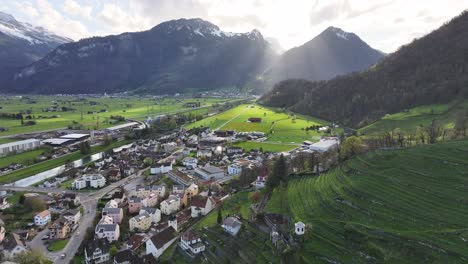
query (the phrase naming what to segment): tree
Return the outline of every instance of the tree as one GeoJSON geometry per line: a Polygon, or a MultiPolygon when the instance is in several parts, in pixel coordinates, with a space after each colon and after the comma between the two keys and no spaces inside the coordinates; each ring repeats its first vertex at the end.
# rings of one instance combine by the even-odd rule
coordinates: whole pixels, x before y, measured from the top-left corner
{"type": "Polygon", "coordinates": [[[267,187],[271,190],[278,186],[282,180],[286,183],[288,174],[286,161],[282,153],[279,158],[275,161],[271,175],[268,178],[266,183],[267,187]]]}
{"type": "Polygon", "coordinates": [[[217,223],[220,224],[221,224],[223,219],[222,214],[222,212],[221,207],[218,211],[217,219],[217,223]]]}
{"type": "Polygon", "coordinates": [[[427,131],[429,144],[433,144],[436,143],[437,139],[440,134],[440,127],[437,122],[436,119],[433,119],[429,127],[426,128],[427,131]]]}
{"type": "Polygon", "coordinates": [[[91,148],[88,142],[82,142],[82,144],[81,142],[79,146],[80,152],[81,154],[86,155],[90,154],[91,152],[91,148]]]}
{"type": "Polygon", "coordinates": [[[341,147],[340,156],[341,159],[344,160],[348,159],[356,155],[357,154],[362,153],[363,149],[363,145],[362,141],[359,137],[355,136],[351,136],[351,137],[346,138],[341,147]]]}
{"type": "Polygon", "coordinates": [[[396,136],[396,139],[399,144],[400,147],[403,147],[404,145],[405,139],[405,135],[403,131],[399,128],[395,128],[393,132],[393,135],[396,136]]]}
{"type": "Polygon", "coordinates": [[[21,264],[44,264],[50,262],[40,250],[32,250],[30,251],[26,251],[22,253],[21,253],[14,258],[15,261],[21,264]]]}
{"type": "Polygon", "coordinates": [[[27,199],[26,199],[24,203],[26,207],[30,208],[32,211],[36,212],[40,212],[46,209],[47,209],[47,205],[45,201],[37,197],[32,197],[27,199]]]}
{"type": "Polygon", "coordinates": [[[456,131],[464,137],[466,137],[466,132],[468,128],[468,111],[458,112],[456,119],[454,127],[456,131]]]}

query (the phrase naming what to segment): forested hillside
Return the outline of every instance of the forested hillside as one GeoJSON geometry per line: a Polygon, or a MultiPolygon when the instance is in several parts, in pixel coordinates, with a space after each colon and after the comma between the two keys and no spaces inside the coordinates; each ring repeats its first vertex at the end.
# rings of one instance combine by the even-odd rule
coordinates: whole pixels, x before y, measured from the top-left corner
{"type": "Polygon", "coordinates": [[[365,125],[389,113],[397,112],[420,105],[449,102],[458,99],[468,97],[468,30],[468,11],[462,14],[426,36],[402,47],[396,52],[385,57],[381,62],[364,72],[341,76],[325,82],[310,82],[299,80],[291,80],[280,82],[267,94],[259,100],[263,104],[276,107],[285,107],[297,112],[316,116],[328,120],[337,121],[348,126],[356,127],[365,125]]]}

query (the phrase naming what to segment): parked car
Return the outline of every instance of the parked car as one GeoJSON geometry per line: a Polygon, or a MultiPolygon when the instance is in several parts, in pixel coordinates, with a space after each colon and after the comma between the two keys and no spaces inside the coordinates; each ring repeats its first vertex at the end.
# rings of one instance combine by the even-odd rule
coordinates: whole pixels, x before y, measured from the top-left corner
{"type": "Polygon", "coordinates": [[[65,259],[66,257],[66,253],[62,253],[64,254],[61,254],[60,258],[61,256],[61,259],[65,259]]]}

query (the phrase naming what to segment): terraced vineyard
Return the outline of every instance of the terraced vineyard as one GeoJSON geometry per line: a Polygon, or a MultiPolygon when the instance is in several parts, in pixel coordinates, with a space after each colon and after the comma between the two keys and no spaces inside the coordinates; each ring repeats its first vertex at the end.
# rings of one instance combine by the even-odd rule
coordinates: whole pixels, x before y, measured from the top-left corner
{"type": "Polygon", "coordinates": [[[309,227],[306,242],[295,256],[303,262],[314,263],[468,263],[468,141],[454,141],[430,146],[426,145],[405,150],[379,151],[352,159],[333,171],[319,176],[307,176],[290,180],[286,191],[276,190],[266,209],[283,213],[288,212],[295,221],[304,221],[309,227]]]}

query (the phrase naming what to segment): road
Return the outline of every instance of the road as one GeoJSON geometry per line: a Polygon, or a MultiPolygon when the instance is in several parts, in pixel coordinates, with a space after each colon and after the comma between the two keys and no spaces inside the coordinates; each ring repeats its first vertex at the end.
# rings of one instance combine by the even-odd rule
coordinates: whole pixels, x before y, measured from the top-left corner
{"type": "Polygon", "coordinates": [[[117,182],[115,182],[99,190],[86,192],[80,191],[73,191],[65,189],[57,188],[20,187],[4,186],[0,186],[0,190],[28,191],[29,192],[39,192],[56,193],[69,192],[76,193],[79,197],[84,210],[84,213],[77,228],[70,238],[65,248],[62,250],[54,252],[49,252],[42,238],[42,237],[48,233],[48,228],[42,231],[31,241],[26,244],[32,249],[37,249],[44,253],[53,263],[64,264],[70,263],[77,252],[85,236],[87,228],[94,226],[94,220],[97,214],[97,206],[99,199],[111,191],[122,185],[134,186],[140,183],[143,179],[141,176],[148,168],[136,173],[117,182]],[[61,254],[66,254],[65,258],[61,260],[61,254]]]}

